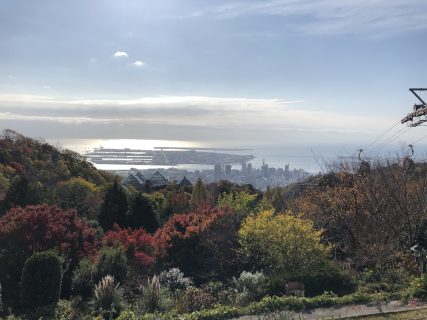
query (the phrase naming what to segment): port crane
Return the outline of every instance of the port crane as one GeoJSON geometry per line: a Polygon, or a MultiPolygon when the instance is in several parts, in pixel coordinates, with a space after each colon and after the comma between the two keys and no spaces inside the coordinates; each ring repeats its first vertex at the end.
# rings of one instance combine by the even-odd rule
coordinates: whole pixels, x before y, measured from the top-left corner
{"type": "Polygon", "coordinates": [[[421,125],[426,122],[427,122],[427,105],[426,103],[421,96],[421,92],[427,91],[427,88],[410,88],[409,91],[418,99],[420,103],[416,103],[413,107],[413,111],[401,120],[401,124],[406,124],[410,127],[415,127],[421,125]]]}

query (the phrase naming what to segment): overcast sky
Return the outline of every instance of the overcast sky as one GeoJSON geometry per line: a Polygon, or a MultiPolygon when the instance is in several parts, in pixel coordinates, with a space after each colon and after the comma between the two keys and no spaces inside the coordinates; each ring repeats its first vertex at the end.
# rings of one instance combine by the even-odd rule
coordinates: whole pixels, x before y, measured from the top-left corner
{"type": "MultiPolygon", "coordinates": [[[[266,143],[277,141],[316,143],[322,142],[367,144],[410,111],[415,100],[407,88],[426,86],[427,18],[427,0],[252,0],[238,1],[164,0],[147,1],[138,0],[0,0],[0,128],[10,128],[32,136],[43,136],[47,138],[132,138],[211,141],[228,143],[232,141],[266,143]]],[[[426,128],[418,127],[410,130],[396,140],[411,141],[427,134],[426,128]]]]}

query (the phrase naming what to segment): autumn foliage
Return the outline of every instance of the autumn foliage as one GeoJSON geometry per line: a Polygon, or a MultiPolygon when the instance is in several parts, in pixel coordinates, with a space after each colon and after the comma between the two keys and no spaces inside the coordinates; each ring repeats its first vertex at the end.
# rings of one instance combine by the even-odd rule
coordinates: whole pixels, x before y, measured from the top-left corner
{"type": "Polygon", "coordinates": [[[128,259],[136,265],[136,266],[141,267],[149,268],[154,266],[156,259],[156,255],[158,252],[158,245],[155,237],[147,232],[142,228],[135,230],[128,228],[122,229],[116,224],[112,230],[106,233],[103,239],[103,244],[106,246],[111,246],[120,245],[124,247],[127,253],[128,259]]]}
{"type": "MultiPolygon", "coordinates": [[[[95,230],[77,216],[77,212],[73,210],[64,211],[55,206],[41,205],[12,209],[2,217],[0,219],[0,281],[5,288],[9,289],[4,291],[13,294],[12,288],[17,286],[24,263],[33,253],[53,249],[59,251],[64,258],[70,270],[77,265],[81,257],[95,253],[97,240],[95,230]]],[[[17,297],[9,297],[13,300],[17,297]]],[[[5,299],[10,298],[5,295],[5,299]]]]}

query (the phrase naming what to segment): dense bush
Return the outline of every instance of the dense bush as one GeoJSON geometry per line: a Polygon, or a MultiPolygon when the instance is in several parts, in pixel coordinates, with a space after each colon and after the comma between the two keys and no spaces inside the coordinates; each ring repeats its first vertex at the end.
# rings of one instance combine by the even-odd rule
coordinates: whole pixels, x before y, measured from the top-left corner
{"type": "Polygon", "coordinates": [[[103,247],[100,251],[97,258],[96,262],[97,274],[97,278],[100,279],[105,276],[110,275],[114,277],[117,281],[121,282],[126,279],[128,271],[128,266],[126,254],[122,246],[116,246],[114,247],[103,247]]]}
{"type": "Polygon", "coordinates": [[[181,290],[185,290],[189,288],[189,287],[193,285],[193,282],[191,278],[187,277],[184,276],[184,273],[179,270],[179,268],[172,268],[167,271],[163,271],[159,276],[160,284],[174,293],[175,292],[181,290]]]}
{"type": "Polygon", "coordinates": [[[178,312],[182,313],[186,313],[200,310],[210,308],[215,304],[216,300],[211,293],[206,290],[202,288],[190,287],[178,298],[176,306],[178,312]]]}
{"type": "Polygon", "coordinates": [[[89,298],[93,293],[93,288],[95,283],[96,273],[96,265],[89,259],[86,258],[81,260],[77,268],[73,271],[72,286],[72,291],[74,295],[79,295],[85,299],[89,298]]]}
{"type": "Polygon", "coordinates": [[[325,262],[330,254],[328,246],[321,243],[321,238],[322,232],[315,229],[312,221],[293,215],[289,212],[285,213],[276,214],[272,211],[263,211],[259,213],[251,215],[246,218],[239,231],[240,241],[245,252],[254,262],[258,268],[279,272],[291,272],[299,270],[304,270],[309,271],[325,262]]]}
{"type": "Polygon", "coordinates": [[[270,294],[282,295],[286,293],[285,286],[287,281],[295,281],[303,283],[305,288],[305,296],[312,297],[320,295],[326,292],[332,292],[340,296],[349,294],[355,291],[357,287],[356,284],[351,275],[346,272],[342,271],[337,267],[331,263],[325,263],[325,264],[315,269],[309,271],[288,273],[278,274],[274,274],[269,277],[269,282],[270,294]]]}
{"type": "Polygon", "coordinates": [[[156,261],[156,255],[158,251],[158,244],[154,236],[146,232],[143,228],[134,230],[130,228],[122,229],[119,226],[115,225],[113,230],[107,232],[104,237],[102,243],[103,241],[104,246],[115,246],[120,245],[124,247],[129,261],[137,267],[140,268],[149,269],[153,267],[156,261]]]}
{"type": "Polygon", "coordinates": [[[243,271],[237,279],[235,277],[233,280],[233,284],[239,293],[236,302],[240,305],[245,305],[253,301],[261,299],[262,297],[266,295],[268,289],[267,284],[267,279],[265,275],[261,272],[257,272],[253,273],[245,271],[243,271]]]}
{"type": "Polygon", "coordinates": [[[21,302],[22,308],[33,310],[39,307],[55,305],[58,301],[60,296],[62,273],[61,263],[60,260],[56,254],[52,252],[43,252],[32,255],[26,262],[22,273],[21,302]]]}
{"type": "Polygon", "coordinates": [[[217,224],[223,218],[232,216],[231,211],[225,208],[205,207],[200,207],[190,213],[175,215],[165,223],[163,227],[156,232],[155,237],[158,244],[160,262],[167,267],[177,267],[187,275],[193,278],[196,283],[204,282],[213,276],[216,270],[221,267],[221,264],[227,264],[226,256],[230,260],[237,256],[231,245],[233,240],[228,237],[231,234],[235,236],[234,230],[228,232],[227,228],[215,228],[214,234],[210,233],[217,224]],[[220,232],[227,237],[219,238],[220,232]],[[219,241],[215,243],[215,239],[219,241]]]}

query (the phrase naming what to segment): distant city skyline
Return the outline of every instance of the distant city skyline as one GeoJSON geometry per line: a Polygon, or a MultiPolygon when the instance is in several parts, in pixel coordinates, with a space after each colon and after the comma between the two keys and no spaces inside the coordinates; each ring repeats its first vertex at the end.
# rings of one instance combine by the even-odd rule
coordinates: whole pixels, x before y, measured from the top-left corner
{"type": "MultiPolygon", "coordinates": [[[[415,100],[407,88],[426,86],[427,65],[425,61],[427,26],[427,2],[420,0],[337,1],[325,0],[271,0],[223,1],[171,0],[149,1],[124,0],[64,1],[48,0],[32,1],[3,0],[0,9],[0,129],[9,128],[31,136],[49,139],[148,139],[207,142],[218,146],[236,143],[267,145],[274,143],[314,145],[319,144],[347,144],[365,147],[409,112],[415,100]]],[[[397,149],[402,142],[424,144],[427,130],[421,127],[399,132],[404,126],[396,125],[385,139],[397,134],[391,144],[397,149]]]]}

